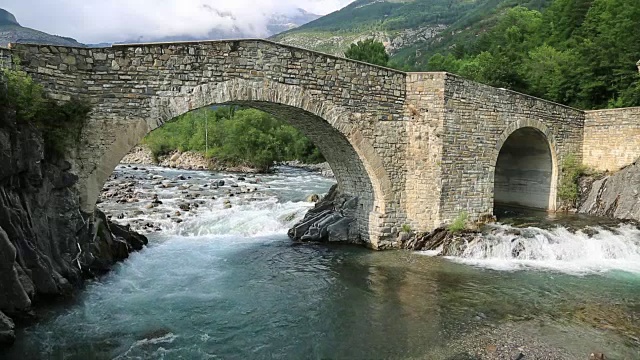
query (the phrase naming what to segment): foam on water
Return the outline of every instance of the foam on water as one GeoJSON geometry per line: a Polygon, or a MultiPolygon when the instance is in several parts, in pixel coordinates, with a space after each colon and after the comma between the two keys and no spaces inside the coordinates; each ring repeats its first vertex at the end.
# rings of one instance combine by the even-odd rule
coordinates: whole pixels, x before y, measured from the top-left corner
{"type": "MultiPolygon", "coordinates": [[[[446,257],[454,261],[499,270],[519,270],[537,268],[563,272],[577,275],[606,272],[614,270],[640,274],[640,229],[630,225],[620,225],[617,229],[592,228],[588,235],[583,231],[572,232],[561,226],[549,230],[533,227],[519,229],[506,225],[496,225],[496,231],[483,237],[483,241],[469,244],[460,256],[446,257]]],[[[425,255],[437,255],[439,251],[425,255]]]]}
{"type": "Polygon", "coordinates": [[[177,235],[199,236],[210,235],[232,235],[250,237],[255,237],[278,234],[284,234],[295,223],[303,218],[305,213],[313,204],[305,202],[293,202],[279,203],[274,197],[265,200],[237,206],[229,209],[213,209],[200,213],[197,218],[193,218],[174,230],[177,235]]]}
{"type": "Polygon", "coordinates": [[[120,165],[116,171],[117,179],[114,183],[118,186],[131,180],[134,185],[127,190],[135,195],[136,201],[131,203],[116,203],[115,199],[107,199],[100,205],[102,209],[113,216],[114,221],[133,225],[135,229],[145,232],[150,228],[166,236],[191,237],[214,236],[225,236],[229,238],[246,237],[259,237],[286,233],[291,226],[302,219],[313,203],[303,200],[311,194],[323,194],[334,182],[316,174],[294,169],[280,169],[280,173],[246,177],[232,174],[185,171],[155,167],[134,170],[120,165]],[[155,195],[161,203],[150,209],[148,207],[155,195]],[[165,189],[159,182],[172,182],[173,186],[165,189]],[[220,187],[212,185],[222,179],[226,184],[220,187]],[[186,205],[188,209],[181,209],[186,205]]]}
{"type": "MultiPolygon", "coordinates": [[[[125,221],[151,222],[162,231],[160,237],[174,241],[206,241],[235,246],[241,243],[264,241],[276,235],[284,235],[291,226],[302,219],[306,212],[314,204],[303,201],[309,194],[326,192],[333,182],[316,174],[288,168],[280,168],[279,173],[243,178],[235,174],[185,171],[150,166],[145,171],[119,167],[117,171],[120,177],[133,176],[138,182],[135,190],[146,203],[123,204],[105,203],[107,207],[111,206],[112,213],[122,211],[126,213],[125,221]],[[185,202],[184,194],[196,190],[199,197],[188,201],[201,204],[195,209],[180,212],[180,223],[176,222],[176,214],[185,202]],[[134,210],[149,202],[154,193],[163,203],[154,210],[135,215],[134,210]],[[183,178],[179,183],[184,190],[151,185],[153,180],[160,178],[166,181],[177,177],[183,178]],[[231,197],[228,192],[247,188],[254,191],[231,197]],[[225,180],[225,186],[214,190],[210,185],[216,180],[225,180]]],[[[499,270],[545,269],[573,274],[601,273],[616,270],[640,274],[640,230],[630,225],[622,225],[615,229],[591,228],[589,232],[581,231],[573,232],[562,226],[547,230],[535,227],[520,228],[499,224],[480,241],[472,243],[458,256],[448,258],[456,262],[499,270]]],[[[423,252],[430,256],[437,256],[442,250],[423,252]]]]}

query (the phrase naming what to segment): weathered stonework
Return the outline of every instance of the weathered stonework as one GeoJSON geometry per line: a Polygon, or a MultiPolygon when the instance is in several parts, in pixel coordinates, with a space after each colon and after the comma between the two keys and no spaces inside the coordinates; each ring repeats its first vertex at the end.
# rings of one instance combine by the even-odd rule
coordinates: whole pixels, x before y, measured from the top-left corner
{"type": "Polygon", "coordinates": [[[148,133],[167,121],[188,111],[213,104],[242,104],[264,110],[288,121],[316,143],[334,170],[340,191],[359,197],[358,225],[362,238],[371,239],[371,247],[391,247],[390,239],[394,239],[392,227],[398,222],[400,200],[404,183],[403,166],[397,166],[397,154],[405,153],[404,124],[405,73],[259,40],[244,40],[169,44],[126,45],[99,49],[68,48],[17,44],[13,51],[21,59],[22,67],[45,86],[53,98],[63,101],[78,96],[90,102],[93,107],[90,120],[83,130],[83,141],[72,156],[83,189],[85,210],[92,209],[102,186],[120,159],[148,133]]]}
{"type": "Polygon", "coordinates": [[[8,49],[0,47],[0,69],[8,68],[12,67],[12,52],[8,49]]]}
{"type": "MultiPolygon", "coordinates": [[[[442,193],[440,205],[440,221],[447,222],[456,218],[461,211],[468,211],[471,218],[492,214],[494,202],[493,197],[495,168],[499,152],[507,138],[517,130],[526,127],[534,128],[543,133],[548,141],[554,161],[552,166],[555,174],[551,184],[553,194],[558,181],[559,167],[566,155],[572,154],[581,159],[584,113],[575,109],[511,91],[478,84],[454,75],[446,74],[444,87],[446,107],[444,111],[443,153],[441,170],[443,174],[442,193]]],[[[555,201],[551,201],[549,208],[555,211],[555,201]]]]}
{"type": "MultiPolygon", "coordinates": [[[[494,173],[500,149],[511,134],[522,128],[536,129],[549,144],[553,168],[550,194],[554,194],[559,175],[559,165],[569,153],[582,159],[585,112],[532,97],[475,83],[447,73],[406,73],[263,40],[230,41],[122,45],[95,49],[18,44],[11,50],[0,50],[0,60],[8,51],[20,59],[22,68],[44,85],[51,97],[63,102],[77,96],[89,101],[94,109],[83,131],[82,142],[68,154],[78,177],[85,210],[92,210],[100,190],[118,162],[148,133],[171,119],[194,109],[214,104],[242,104],[266,111],[289,122],[316,143],[334,170],[340,193],[358,197],[357,226],[361,238],[376,249],[398,247],[397,235],[403,223],[423,232],[452,220],[462,211],[467,211],[472,219],[491,213],[493,209],[494,173]]],[[[554,208],[555,202],[552,198],[549,207],[554,208]]]]}
{"type": "Polygon", "coordinates": [[[616,171],[635,162],[640,154],[640,107],[632,108],[587,111],[585,120],[583,150],[584,164],[593,169],[604,171],[616,171]]]}

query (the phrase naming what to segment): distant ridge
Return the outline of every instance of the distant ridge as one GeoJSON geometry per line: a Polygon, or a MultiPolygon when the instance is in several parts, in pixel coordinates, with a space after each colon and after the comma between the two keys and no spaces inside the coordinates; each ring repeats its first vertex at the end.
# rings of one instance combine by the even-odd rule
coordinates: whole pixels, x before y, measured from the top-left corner
{"type": "Polygon", "coordinates": [[[0,46],[5,47],[10,43],[30,43],[54,45],[80,47],[84,47],[85,45],[78,42],[75,39],[48,34],[44,32],[21,26],[14,15],[6,10],[0,8],[0,46]]]}

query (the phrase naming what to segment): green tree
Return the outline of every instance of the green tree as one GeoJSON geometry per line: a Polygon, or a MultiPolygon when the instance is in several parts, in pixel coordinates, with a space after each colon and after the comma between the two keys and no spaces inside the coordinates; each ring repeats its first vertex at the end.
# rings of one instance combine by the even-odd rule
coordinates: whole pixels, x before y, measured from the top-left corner
{"type": "Polygon", "coordinates": [[[373,39],[368,39],[363,41],[359,41],[355,44],[351,44],[350,48],[345,53],[345,57],[349,58],[349,59],[361,61],[381,66],[388,66],[389,56],[385,49],[384,44],[373,39]]]}
{"type": "Polygon", "coordinates": [[[236,107],[219,107],[214,109],[204,108],[190,112],[171,121],[149,134],[143,141],[156,157],[167,154],[175,150],[199,152],[230,165],[247,165],[266,171],[274,161],[298,160],[309,163],[324,162],[323,157],[313,143],[296,129],[275,118],[269,114],[255,109],[244,109],[236,107]]]}
{"type": "Polygon", "coordinates": [[[571,103],[580,90],[576,80],[577,72],[575,65],[579,62],[579,57],[575,50],[568,50],[562,51],[545,44],[530,51],[522,67],[523,75],[527,82],[531,93],[537,96],[561,103],[571,103]]]}
{"type": "Polygon", "coordinates": [[[40,130],[44,139],[46,151],[46,156],[64,156],[68,150],[79,143],[81,131],[87,119],[91,108],[86,102],[76,99],[72,99],[64,103],[59,103],[47,97],[42,86],[33,81],[33,79],[16,64],[14,70],[6,69],[0,70],[0,112],[9,109],[15,111],[15,120],[19,123],[32,124],[40,130]]]}

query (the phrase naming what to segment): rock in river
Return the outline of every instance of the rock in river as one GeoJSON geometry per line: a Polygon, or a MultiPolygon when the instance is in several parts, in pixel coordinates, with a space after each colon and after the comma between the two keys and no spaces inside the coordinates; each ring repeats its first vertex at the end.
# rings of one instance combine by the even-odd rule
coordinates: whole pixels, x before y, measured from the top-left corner
{"type": "Polygon", "coordinates": [[[290,238],[297,241],[362,243],[356,230],[351,226],[354,222],[356,209],[358,202],[358,198],[339,193],[336,185],[334,185],[323,199],[316,203],[315,207],[306,214],[303,220],[290,229],[288,233],[290,238]]]}

